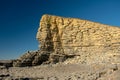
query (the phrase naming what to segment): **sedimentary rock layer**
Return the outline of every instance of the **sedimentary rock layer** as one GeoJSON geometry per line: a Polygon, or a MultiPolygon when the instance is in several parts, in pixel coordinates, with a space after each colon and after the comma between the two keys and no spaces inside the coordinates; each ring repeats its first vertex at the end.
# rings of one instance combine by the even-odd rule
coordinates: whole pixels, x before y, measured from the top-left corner
{"type": "Polygon", "coordinates": [[[74,18],[67,18],[49,15],[43,15],[40,21],[40,26],[39,26],[36,38],[37,38],[39,42],[40,50],[32,52],[28,52],[17,60],[13,62],[13,65],[16,66],[29,66],[45,64],[56,63],[62,62],[66,64],[71,63],[85,64],[100,63],[108,63],[119,64],[120,62],[120,28],[118,27],[111,26],[98,23],[85,20],[78,19],[74,18]]]}
{"type": "Polygon", "coordinates": [[[91,63],[100,62],[104,63],[105,62],[116,63],[120,63],[120,29],[119,27],[115,27],[98,23],[85,20],[78,19],[72,18],[67,18],[55,16],[47,15],[43,15],[40,22],[40,26],[37,33],[37,38],[40,43],[40,49],[44,51],[50,51],[56,54],[62,54],[71,55],[75,55],[74,60],[73,58],[70,60],[66,61],[66,63],[72,63],[76,62],[81,63],[91,63]]]}

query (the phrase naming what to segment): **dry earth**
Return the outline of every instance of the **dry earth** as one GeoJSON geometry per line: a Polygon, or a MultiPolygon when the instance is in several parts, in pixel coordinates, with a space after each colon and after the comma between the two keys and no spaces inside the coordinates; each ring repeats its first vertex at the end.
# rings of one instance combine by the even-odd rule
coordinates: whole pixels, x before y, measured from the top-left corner
{"type": "Polygon", "coordinates": [[[0,72],[0,80],[13,80],[11,79],[16,80],[120,80],[120,65],[116,64],[94,64],[90,65],[78,64],[66,64],[58,63],[60,64],[49,65],[45,65],[29,67],[13,67],[6,69],[5,67],[1,67],[0,72]]]}

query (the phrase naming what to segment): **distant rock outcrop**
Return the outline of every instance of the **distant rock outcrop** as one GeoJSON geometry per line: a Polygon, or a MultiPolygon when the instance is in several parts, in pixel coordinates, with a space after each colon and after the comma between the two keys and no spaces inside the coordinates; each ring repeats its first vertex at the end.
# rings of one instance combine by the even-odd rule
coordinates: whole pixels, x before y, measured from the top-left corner
{"type": "Polygon", "coordinates": [[[38,30],[36,38],[37,38],[40,43],[40,50],[33,52],[29,52],[24,55],[14,62],[14,66],[28,66],[46,64],[62,62],[66,64],[71,63],[92,64],[90,63],[111,63],[115,64],[120,63],[120,28],[118,27],[114,27],[98,23],[85,20],[78,19],[72,18],[67,18],[55,16],[47,15],[43,15],[40,22],[40,26],[38,30]]]}
{"type": "Polygon", "coordinates": [[[2,68],[6,68],[14,66],[13,65],[13,60],[0,60],[0,70],[2,68]]]}

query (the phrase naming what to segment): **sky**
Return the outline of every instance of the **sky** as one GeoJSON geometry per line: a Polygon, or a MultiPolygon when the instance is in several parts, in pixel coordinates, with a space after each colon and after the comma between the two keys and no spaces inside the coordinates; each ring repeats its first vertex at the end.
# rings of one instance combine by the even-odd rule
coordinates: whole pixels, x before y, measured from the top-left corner
{"type": "Polygon", "coordinates": [[[39,49],[38,46],[38,42],[36,38],[37,29],[39,28],[39,24],[41,16],[45,14],[55,15],[59,16],[68,17],[78,18],[92,21],[110,25],[115,26],[120,26],[120,0],[0,0],[0,59],[15,59],[22,55],[26,52],[29,51],[33,51],[39,49]]]}

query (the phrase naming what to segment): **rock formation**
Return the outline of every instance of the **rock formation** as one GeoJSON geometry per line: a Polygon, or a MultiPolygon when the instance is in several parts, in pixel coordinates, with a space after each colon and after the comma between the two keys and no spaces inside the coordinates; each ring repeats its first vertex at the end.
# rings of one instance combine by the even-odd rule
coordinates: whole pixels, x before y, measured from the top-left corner
{"type": "Polygon", "coordinates": [[[15,60],[0,60],[0,70],[2,68],[6,68],[14,66],[13,65],[13,61],[15,60]]]}
{"type": "Polygon", "coordinates": [[[41,19],[39,28],[37,34],[36,38],[37,38],[40,44],[39,45],[39,50],[35,51],[29,51],[27,52],[19,58],[15,60],[0,60],[0,80],[120,80],[120,32],[120,28],[118,27],[114,27],[94,22],[72,18],[66,18],[55,16],[47,15],[43,15],[41,19]],[[36,65],[40,65],[41,66],[36,66],[36,65]],[[33,66],[31,67],[28,66],[33,66]]]}
{"type": "Polygon", "coordinates": [[[120,28],[102,24],[85,20],[78,19],[72,18],[67,18],[55,16],[47,15],[43,15],[40,21],[40,25],[38,30],[36,38],[37,38],[40,44],[39,43],[40,50],[33,52],[29,52],[24,55],[13,63],[15,67],[16,66],[28,66],[44,64],[55,63],[62,62],[66,64],[71,63],[85,64],[100,63],[111,63],[115,64],[120,63],[120,28]]]}

